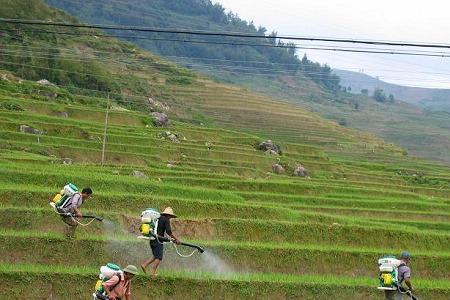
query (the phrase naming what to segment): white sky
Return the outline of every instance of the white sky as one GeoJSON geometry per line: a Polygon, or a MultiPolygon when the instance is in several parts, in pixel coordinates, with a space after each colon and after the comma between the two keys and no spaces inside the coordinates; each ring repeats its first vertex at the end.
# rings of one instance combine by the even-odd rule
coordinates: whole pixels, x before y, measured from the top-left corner
{"type": "MultiPolygon", "coordinates": [[[[438,0],[419,1],[395,0],[379,0],[375,1],[353,0],[246,0],[215,0],[223,5],[226,9],[237,13],[241,18],[249,21],[253,20],[256,26],[262,25],[270,31],[275,30],[280,35],[314,36],[321,37],[338,37],[367,39],[439,43],[450,44],[450,1],[438,0]]],[[[328,63],[331,67],[356,71],[361,70],[370,75],[376,76],[385,81],[415,86],[441,87],[450,88],[450,58],[436,58],[373,54],[363,54],[306,50],[309,59],[323,63],[328,63]]],[[[441,51],[450,54],[450,49],[422,49],[421,50],[441,51]]],[[[324,43],[302,42],[305,46],[324,43]]],[[[406,48],[390,48],[400,50],[410,50],[406,48]]],[[[299,49],[299,56],[303,56],[303,51],[299,49]]],[[[344,46],[358,46],[356,45],[340,45],[344,46]]]]}

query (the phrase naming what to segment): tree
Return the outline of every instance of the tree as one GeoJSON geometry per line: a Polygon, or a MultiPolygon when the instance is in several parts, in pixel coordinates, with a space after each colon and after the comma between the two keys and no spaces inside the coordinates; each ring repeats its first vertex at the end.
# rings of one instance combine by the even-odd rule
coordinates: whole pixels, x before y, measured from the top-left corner
{"type": "Polygon", "coordinates": [[[394,95],[393,94],[389,94],[389,99],[388,97],[389,101],[389,102],[393,103],[395,100],[394,95]]]}
{"type": "Polygon", "coordinates": [[[361,94],[367,96],[368,96],[369,92],[368,89],[361,89],[361,94]]]}
{"type": "Polygon", "coordinates": [[[386,102],[387,98],[385,93],[383,89],[377,88],[374,90],[373,97],[377,102],[386,102]]]}

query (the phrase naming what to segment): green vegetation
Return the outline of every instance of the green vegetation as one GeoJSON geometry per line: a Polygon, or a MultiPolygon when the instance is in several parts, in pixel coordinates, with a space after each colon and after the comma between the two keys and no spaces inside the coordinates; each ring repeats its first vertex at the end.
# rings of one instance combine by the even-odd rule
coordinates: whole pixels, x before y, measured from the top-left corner
{"type": "MultiPolygon", "coordinates": [[[[208,75],[222,82],[235,84],[270,96],[274,99],[287,101],[304,107],[347,128],[355,128],[370,132],[407,149],[404,153],[450,164],[450,144],[448,104],[449,91],[443,90],[410,88],[383,83],[374,78],[367,78],[360,74],[347,71],[332,70],[327,66],[321,66],[305,56],[301,60],[297,59],[292,48],[278,49],[258,47],[172,42],[156,40],[135,39],[131,37],[142,33],[127,33],[127,40],[180,64],[208,75]],[[384,89],[384,96],[376,97],[379,103],[371,97],[376,86],[384,89]],[[339,92],[339,78],[333,74],[343,77],[342,85],[348,92],[339,92]],[[349,92],[359,93],[362,89],[368,89],[363,95],[354,95],[349,92]],[[408,105],[395,99],[404,101],[415,105],[408,105]],[[360,85],[359,82],[369,83],[360,85]]],[[[224,14],[223,9],[219,4],[212,5],[210,0],[170,0],[147,1],[135,0],[126,2],[106,0],[101,1],[47,0],[49,4],[63,9],[86,22],[96,23],[145,26],[161,28],[191,28],[201,30],[243,32],[263,35],[267,32],[264,27],[257,28],[251,23],[241,19],[232,13],[224,14]]],[[[155,34],[151,33],[145,36],[152,39],[169,38],[186,40],[186,36],[155,34]]],[[[231,41],[225,38],[203,37],[197,39],[215,42],[231,41]]],[[[242,99],[247,99],[245,94],[230,94],[228,98],[237,97],[237,102],[242,99]]],[[[233,38],[234,42],[253,43],[257,42],[233,38]]],[[[271,44],[270,40],[262,39],[256,43],[271,44]]],[[[128,55],[120,59],[130,60],[128,55]]],[[[173,95],[179,99],[183,96],[173,95]]],[[[122,36],[121,32],[113,32],[122,36]]]]}
{"type": "MultiPolygon", "coordinates": [[[[344,132],[335,143],[326,142],[335,132],[322,121],[323,126],[310,133],[308,144],[281,143],[283,165],[294,165],[300,161],[311,170],[312,179],[300,179],[285,175],[267,174],[277,159],[253,149],[260,137],[240,132],[176,122],[170,129],[186,139],[177,145],[161,139],[159,133],[165,130],[146,126],[144,113],[117,110],[111,111],[107,150],[107,166],[99,167],[101,143],[95,136],[102,136],[104,110],[101,105],[106,99],[76,96],[64,89],[55,87],[66,97],[57,102],[33,96],[38,84],[9,77],[9,81],[2,81],[1,103],[22,107],[22,111],[4,109],[0,110],[0,135],[3,141],[0,153],[0,206],[1,276],[8,286],[20,278],[51,279],[63,273],[63,279],[52,284],[52,296],[66,295],[66,279],[77,278],[77,294],[80,298],[88,296],[99,265],[109,261],[138,264],[148,253],[147,244],[136,239],[140,211],[149,206],[161,207],[172,205],[182,217],[174,223],[174,228],[183,238],[200,244],[226,262],[228,267],[239,272],[234,274],[215,274],[199,254],[187,261],[177,257],[171,247],[167,247],[168,263],[160,278],[152,284],[160,287],[161,298],[193,296],[234,286],[226,297],[245,297],[252,294],[270,298],[271,292],[260,288],[265,285],[277,286],[280,294],[290,298],[311,293],[311,299],[333,292],[339,300],[360,294],[369,299],[376,299],[381,295],[376,289],[376,259],[382,255],[408,249],[414,253],[413,269],[421,295],[443,300],[448,294],[448,274],[442,269],[448,269],[450,238],[449,234],[450,204],[448,197],[450,176],[447,169],[424,161],[412,160],[400,154],[401,150],[371,137],[359,135],[366,140],[364,147],[344,132]],[[47,204],[48,200],[67,181],[94,186],[95,197],[85,204],[84,210],[106,217],[114,229],[107,229],[99,224],[79,229],[77,241],[68,241],[63,236],[63,226],[47,204]],[[18,132],[23,122],[44,132],[37,141],[36,135],[18,132]],[[368,162],[360,152],[366,148],[376,150],[368,162]],[[142,170],[150,178],[142,179],[131,176],[133,170],[142,170]],[[75,165],[61,165],[60,157],[71,157],[75,165]],[[68,264],[64,252],[68,247],[74,251],[68,264]],[[63,119],[54,112],[68,111],[69,117],[63,119]],[[267,264],[274,256],[279,258],[277,264],[267,264]],[[176,168],[167,168],[167,162],[176,163],[176,168]],[[419,179],[414,176],[419,168],[422,172],[419,179]],[[210,150],[205,144],[205,140],[213,144],[210,150]]],[[[145,295],[148,278],[138,277],[134,286],[135,296],[145,295]]],[[[23,286],[15,284],[11,295],[26,295],[23,286]]]]}
{"type": "MultiPolygon", "coordinates": [[[[1,294],[17,298],[40,298],[85,299],[90,296],[100,265],[109,261],[138,264],[149,252],[147,243],[136,239],[139,223],[139,214],[144,208],[172,206],[180,217],[174,223],[174,228],[184,240],[196,242],[208,250],[189,259],[178,258],[172,246],[167,247],[167,257],[160,277],[150,282],[148,276],[138,276],[132,286],[135,299],[147,299],[149,294],[162,299],[206,299],[220,295],[223,299],[258,298],[312,299],[332,297],[336,299],[379,299],[382,295],[376,288],[376,260],[384,254],[395,254],[406,249],[412,253],[413,280],[421,297],[441,300],[449,297],[450,227],[450,170],[445,166],[405,156],[403,149],[369,134],[340,126],[298,106],[274,100],[239,87],[216,82],[164,61],[131,45],[111,39],[82,36],[55,36],[56,42],[46,40],[47,35],[37,36],[25,32],[26,42],[9,41],[8,47],[33,44],[37,47],[60,45],[71,54],[71,61],[77,68],[90,58],[94,59],[105,84],[100,92],[79,74],[63,82],[53,79],[54,85],[43,85],[34,81],[59,70],[54,67],[34,77],[28,74],[38,66],[40,51],[30,51],[31,61],[20,68],[7,67],[7,60],[3,61],[0,77],[0,259],[1,294]],[[78,229],[76,240],[66,240],[63,235],[63,224],[47,203],[66,182],[75,182],[79,187],[91,185],[95,196],[85,203],[82,210],[105,217],[105,222],[78,229]],[[169,129],[154,127],[148,111],[165,110],[173,121],[169,129]],[[257,143],[270,138],[282,147],[283,155],[274,156],[255,149],[257,143]],[[109,112],[105,166],[100,166],[105,114],[109,100],[113,103],[109,112]],[[309,170],[310,178],[294,177],[293,170],[300,164],[309,170]],[[205,254],[216,255],[231,272],[222,272],[205,254]],[[180,136],[180,143],[172,143],[160,134],[168,130],[180,136]],[[271,172],[274,162],[286,166],[286,172],[278,175],[271,172]],[[37,130],[33,133],[19,130],[23,124],[37,130]],[[133,177],[133,171],[143,171],[145,178],[133,177]],[[65,253],[67,249],[72,250],[69,262],[65,253]],[[123,61],[124,56],[131,56],[133,60],[123,61]]],[[[7,1],[10,6],[0,6],[2,13],[18,11],[31,18],[66,20],[63,13],[49,9],[39,1],[28,1],[26,8],[7,1]]],[[[17,33],[8,33],[0,39],[11,39],[17,33]]]]}

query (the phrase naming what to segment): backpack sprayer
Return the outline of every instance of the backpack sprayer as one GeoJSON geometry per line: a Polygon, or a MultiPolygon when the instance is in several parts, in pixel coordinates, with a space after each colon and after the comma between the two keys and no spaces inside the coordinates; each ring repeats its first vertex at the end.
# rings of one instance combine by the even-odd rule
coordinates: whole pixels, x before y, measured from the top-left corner
{"type": "Polygon", "coordinates": [[[157,233],[158,222],[161,215],[156,209],[150,208],[145,210],[141,214],[141,224],[139,230],[142,235],[137,237],[140,239],[151,240],[156,240],[160,243],[169,243],[173,244],[178,255],[182,257],[191,257],[194,253],[198,251],[198,252],[203,253],[205,250],[201,247],[197,245],[184,242],[179,243],[180,245],[196,249],[192,253],[188,255],[184,255],[179,252],[176,244],[174,240],[170,238],[159,236],[157,233]]]}
{"type": "Polygon", "coordinates": [[[103,218],[93,215],[84,215],[80,218],[87,219],[92,219],[87,223],[83,223],[79,222],[74,214],[67,212],[67,213],[62,211],[61,208],[65,207],[71,200],[73,196],[79,192],[78,187],[71,183],[66,184],[61,191],[55,195],[51,202],[49,203],[53,208],[56,213],[62,216],[70,217],[73,221],[82,226],[87,226],[91,224],[95,220],[102,222],[103,218]]]}
{"type": "Polygon", "coordinates": [[[400,293],[408,295],[412,300],[420,300],[414,295],[413,295],[411,291],[407,290],[401,286],[401,282],[399,282],[398,277],[398,269],[403,263],[402,261],[395,258],[395,256],[386,256],[378,259],[379,273],[379,283],[378,290],[397,291],[397,289],[400,293]]]}
{"type": "Polygon", "coordinates": [[[95,290],[93,294],[92,295],[92,299],[97,300],[95,299],[104,300],[109,300],[104,287],[103,288],[103,283],[111,279],[112,277],[117,276],[119,277],[119,280],[117,284],[111,287],[112,291],[120,281],[120,280],[123,276],[123,272],[119,266],[113,263],[109,263],[105,265],[100,267],[100,271],[99,278],[96,283],[94,288],[95,290]]]}

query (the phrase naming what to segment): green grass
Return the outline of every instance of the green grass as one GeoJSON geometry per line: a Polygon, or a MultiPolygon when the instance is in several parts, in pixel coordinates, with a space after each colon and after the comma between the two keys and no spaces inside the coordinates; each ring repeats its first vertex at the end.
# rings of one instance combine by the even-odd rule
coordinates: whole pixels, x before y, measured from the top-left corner
{"type": "MultiPolygon", "coordinates": [[[[139,264],[149,252],[147,243],[136,239],[140,211],[148,207],[173,207],[180,218],[173,221],[173,229],[185,240],[198,243],[230,265],[235,271],[231,274],[219,274],[199,256],[185,260],[178,258],[170,245],[159,278],[149,283],[146,276],[137,276],[133,289],[134,299],[147,299],[150,292],[155,299],[248,299],[376,299],[382,296],[376,289],[377,258],[407,250],[413,254],[412,266],[414,283],[423,299],[448,299],[449,294],[450,228],[450,170],[445,166],[403,155],[403,150],[372,135],[339,126],[305,109],[233,86],[223,84],[192,74],[126,44],[75,37],[58,41],[63,47],[85,49],[88,57],[102,54],[92,52],[113,50],[146,58],[141,66],[124,64],[120,60],[104,66],[98,72],[109,74],[103,85],[117,92],[116,79],[123,79],[127,96],[112,95],[115,106],[123,109],[110,111],[105,167],[99,166],[106,100],[104,95],[64,85],[86,85],[74,76],[71,82],[60,83],[59,87],[41,87],[34,82],[20,79],[7,72],[8,81],[0,80],[0,254],[1,293],[14,298],[37,298],[88,299],[100,265],[110,261],[122,264],[139,264]],[[77,240],[66,240],[63,235],[63,224],[47,202],[68,182],[75,182],[79,187],[92,186],[95,195],[83,205],[83,213],[96,213],[110,222],[77,229],[77,240]],[[169,105],[173,124],[169,129],[153,128],[142,98],[131,98],[142,92],[169,105]],[[268,156],[254,148],[258,143],[269,138],[281,145],[284,154],[279,157],[268,156]],[[178,145],[162,140],[158,135],[167,129],[185,138],[178,145]],[[311,178],[295,178],[291,172],[298,163],[310,170],[311,178]],[[18,132],[21,124],[28,124],[46,132],[39,136],[18,132]],[[282,175],[273,174],[270,167],[276,162],[283,164],[288,171],[282,175]],[[144,172],[149,178],[143,179],[130,176],[134,169],[144,172]],[[60,164],[63,157],[73,158],[74,164],[69,166],[60,164]],[[68,112],[69,118],[58,117],[57,112],[68,112]],[[67,261],[66,249],[72,249],[71,261],[67,261]],[[177,75],[189,77],[189,81],[176,79],[177,75]],[[168,163],[176,164],[176,168],[167,168],[168,163]],[[119,71],[128,75],[112,76],[119,71]],[[122,100],[134,100],[133,105],[122,100]],[[204,143],[212,143],[211,150],[204,143]]],[[[44,74],[36,70],[27,78],[44,74]]],[[[42,44],[42,37],[35,38],[35,45],[42,44]]],[[[49,16],[40,1],[40,5],[42,14],[49,16]]],[[[55,13],[54,18],[62,17],[61,13],[55,13]]]]}

